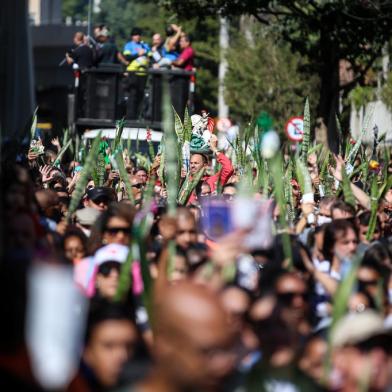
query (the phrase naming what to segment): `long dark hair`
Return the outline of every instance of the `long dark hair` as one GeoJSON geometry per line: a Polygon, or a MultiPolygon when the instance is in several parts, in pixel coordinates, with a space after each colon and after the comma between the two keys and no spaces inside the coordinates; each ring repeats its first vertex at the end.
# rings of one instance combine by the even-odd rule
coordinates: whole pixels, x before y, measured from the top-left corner
{"type": "Polygon", "coordinates": [[[337,240],[341,236],[346,234],[348,230],[352,229],[358,238],[358,233],[354,223],[350,220],[343,219],[339,219],[325,225],[323,247],[322,252],[326,260],[332,261],[334,254],[334,247],[337,240]]]}

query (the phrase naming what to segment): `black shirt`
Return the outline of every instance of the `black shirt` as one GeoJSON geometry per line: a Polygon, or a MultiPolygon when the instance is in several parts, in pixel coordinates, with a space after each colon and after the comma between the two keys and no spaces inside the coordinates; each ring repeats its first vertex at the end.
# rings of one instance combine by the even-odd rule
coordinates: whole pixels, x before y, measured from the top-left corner
{"type": "Polygon", "coordinates": [[[93,63],[93,52],[91,48],[89,46],[82,44],[77,47],[69,54],[72,59],[73,59],[75,63],[77,63],[80,69],[84,69],[92,67],[93,63]]]}
{"type": "Polygon", "coordinates": [[[105,42],[98,50],[97,63],[100,64],[114,64],[118,63],[117,57],[118,49],[114,43],[109,42],[105,42]]]}

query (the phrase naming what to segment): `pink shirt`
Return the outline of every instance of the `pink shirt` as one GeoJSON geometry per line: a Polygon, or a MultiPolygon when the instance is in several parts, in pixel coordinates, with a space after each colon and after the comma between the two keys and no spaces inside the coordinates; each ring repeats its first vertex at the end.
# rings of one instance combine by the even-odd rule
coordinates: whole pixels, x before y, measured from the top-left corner
{"type": "Polygon", "coordinates": [[[181,53],[179,57],[179,59],[183,60],[182,68],[187,71],[192,71],[194,66],[194,57],[195,53],[192,47],[186,47],[181,53]]]}

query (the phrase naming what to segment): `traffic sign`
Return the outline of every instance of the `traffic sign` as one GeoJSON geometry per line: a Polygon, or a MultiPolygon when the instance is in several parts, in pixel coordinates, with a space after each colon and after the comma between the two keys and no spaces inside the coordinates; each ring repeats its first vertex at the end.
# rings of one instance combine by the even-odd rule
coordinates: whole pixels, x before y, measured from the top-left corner
{"type": "Polygon", "coordinates": [[[292,141],[297,142],[301,142],[303,139],[303,125],[304,127],[303,117],[291,117],[286,124],[285,129],[286,134],[288,138],[292,141]]]}

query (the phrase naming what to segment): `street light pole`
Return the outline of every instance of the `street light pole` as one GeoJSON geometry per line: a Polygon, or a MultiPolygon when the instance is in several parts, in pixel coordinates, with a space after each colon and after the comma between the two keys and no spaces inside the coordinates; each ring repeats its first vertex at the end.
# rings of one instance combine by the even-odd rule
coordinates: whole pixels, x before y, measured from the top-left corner
{"type": "Polygon", "coordinates": [[[227,118],[229,114],[229,110],[228,106],[225,101],[224,94],[224,81],[226,73],[228,68],[227,55],[227,51],[229,47],[229,43],[228,22],[226,17],[220,17],[220,33],[219,38],[220,54],[220,58],[218,79],[219,83],[218,98],[218,118],[227,118]]]}

